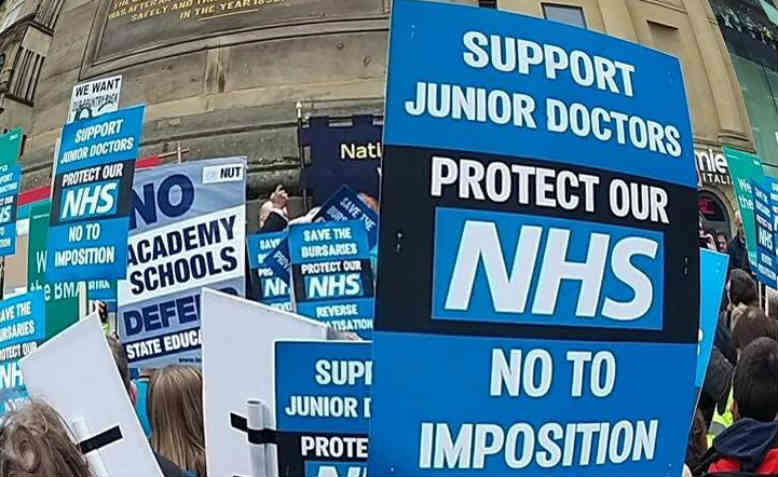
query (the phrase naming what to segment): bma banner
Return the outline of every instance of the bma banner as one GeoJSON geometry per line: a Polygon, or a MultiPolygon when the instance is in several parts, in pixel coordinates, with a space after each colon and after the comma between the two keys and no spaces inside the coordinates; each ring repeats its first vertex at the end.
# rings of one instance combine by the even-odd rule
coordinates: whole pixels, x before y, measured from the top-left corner
{"type": "Polygon", "coordinates": [[[379,171],[382,155],[382,126],[377,122],[378,118],[371,115],[358,115],[351,118],[350,124],[343,124],[343,120],[336,120],[327,116],[310,118],[307,125],[301,129],[300,139],[302,147],[309,147],[311,164],[305,167],[302,176],[302,186],[313,190],[313,204],[320,205],[339,190],[342,185],[346,185],[359,192],[378,199],[379,171]]]}
{"type": "Polygon", "coordinates": [[[127,238],[134,172],[142,128],[145,107],[141,105],[102,115],[98,118],[69,124],[64,127],[53,186],[48,250],[47,277],[51,280],[117,279],[125,277],[127,261],[127,238]]]}
{"type": "Polygon", "coordinates": [[[289,246],[291,266],[292,297],[295,311],[300,314],[326,323],[338,331],[354,332],[364,339],[371,339],[375,301],[373,272],[369,254],[367,234],[362,221],[349,220],[336,222],[323,222],[291,226],[289,233],[289,246]]]}
{"type": "Polygon", "coordinates": [[[697,194],[692,131],[680,63],[676,57],[591,31],[506,12],[440,3],[400,0],[393,3],[386,106],[377,306],[373,346],[373,375],[369,475],[636,475],[680,475],[692,412],[699,326],[699,252],[695,233],[697,194]]]}
{"type": "Polygon", "coordinates": [[[118,109],[122,80],[122,76],[119,75],[80,83],[74,86],[72,92],[67,122],[71,123],[78,120],[91,119],[104,114],[117,111],[118,109]]]}
{"type": "Polygon", "coordinates": [[[750,266],[754,271],[757,267],[757,248],[752,182],[761,180],[763,176],[762,166],[758,156],[726,146],[722,148],[726,156],[739,209],[743,223],[750,266]]]}
{"type": "Polygon", "coordinates": [[[42,290],[45,302],[46,328],[46,339],[51,338],[78,320],[80,316],[78,286],[78,281],[50,281],[46,278],[47,244],[49,233],[50,212],[51,202],[47,200],[42,202],[37,202],[31,205],[29,217],[29,229],[27,279],[28,291],[42,290]]]}
{"type": "Polygon", "coordinates": [[[368,448],[368,430],[371,406],[370,389],[372,378],[371,348],[369,343],[325,341],[276,341],[274,354],[275,370],[275,407],[278,436],[278,467],[280,476],[365,476],[368,448]]]}
{"type": "Polygon", "coordinates": [[[22,176],[21,167],[14,163],[10,163],[0,162],[0,256],[14,255],[16,251],[16,223],[17,199],[21,184],[22,176]]]}
{"type": "Polygon", "coordinates": [[[766,181],[753,180],[751,185],[753,192],[755,229],[757,258],[755,270],[759,281],[771,288],[776,289],[776,273],[778,269],[778,257],[776,257],[775,230],[775,220],[771,206],[770,193],[766,181]]]}
{"type": "Polygon", "coordinates": [[[252,296],[259,302],[287,311],[292,309],[287,276],[279,276],[265,261],[266,257],[277,248],[281,242],[286,240],[287,231],[255,234],[247,237],[248,258],[251,271],[252,296]]]}
{"type": "Polygon", "coordinates": [[[134,185],[133,212],[131,216],[126,279],[118,282],[119,335],[127,353],[130,366],[140,368],[159,367],[169,364],[200,364],[200,289],[205,286],[241,296],[245,294],[244,274],[246,157],[230,157],[164,166],[138,172],[134,185]]]}
{"type": "Polygon", "coordinates": [[[18,361],[36,349],[38,344],[42,343],[46,336],[46,314],[44,304],[43,293],[38,291],[21,295],[5,300],[0,301],[0,417],[12,410],[25,401],[27,397],[27,391],[24,384],[24,380],[18,361]]]}

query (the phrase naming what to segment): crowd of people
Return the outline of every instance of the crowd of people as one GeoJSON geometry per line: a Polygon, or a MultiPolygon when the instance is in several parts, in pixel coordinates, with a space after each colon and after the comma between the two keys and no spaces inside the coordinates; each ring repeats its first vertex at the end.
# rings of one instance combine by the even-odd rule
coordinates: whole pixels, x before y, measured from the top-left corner
{"type": "MultiPolygon", "coordinates": [[[[729,243],[723,235],[717,237],[700,230],[700,245],[730,254],[730,268],[709,365],[691,426],[683,474],[696,476],[710,474],[775,475],[778,471],[778,338],[777,304],[771,303],[769,314],[764,312],[757,284],[749,272],[742,220],[737,216],[737,235],[729,243]]],[[[134,407],[164,476],[207,477],[202,394],[203,378],[199,367],[175,365],[153,370],[144,370],[132,377],[124,349],[115,337],[107,335],[107,341],[129,400],[134,407]]],[[[91,475],[89,464],[77,441],[58,412],[44,402],[32,398],[29,403],[7,414],[0,425],[0,476],[66,475],[81,476],[91,475]]],[[[280,186],[260,209],[260,227],[264,232],[285,229],[290,222],[286,208],[289,195],[280,186]]]]}

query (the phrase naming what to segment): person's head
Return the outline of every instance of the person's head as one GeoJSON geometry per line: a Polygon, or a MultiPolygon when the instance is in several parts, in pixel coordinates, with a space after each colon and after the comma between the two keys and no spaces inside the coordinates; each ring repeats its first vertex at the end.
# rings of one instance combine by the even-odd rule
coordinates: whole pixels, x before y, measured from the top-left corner
{"type": "Polygon", "coordinates": [[[7,414],[0,428],[0,476],[11,476],[59,475],[66,476],[90,476],[90,471],[87,461],[75,443],[65,423],[55,409],[40,401],[32,400],[17,409],[7,414]]]}
{"type": "Polygon", "coordinates": [[[739,312],[737,317],[733,316],[734,326],[732,330],[732,342],[739,354],[751,343],[757,339],[763,337],[767,337],[774,340],[778,339],[778,329],[775,321],[767,317],[759,307],[750,306],[744,308],[739,312]]]}
{"type": "Polygon", "coordinates": [[[727,250],[727,237],[725,233],[719,232],[716,236],[716,241],[719,253],[720,252],[726,252],[727,250]]]}
{"type": "Polygon", "coordinates": [[[135,407],[137,399],[137,388],[134,382],[130,378],[129,366],[127,357],[124,349],[120,342],[115,337],[107,337],[107,341],[117,367],[120,376],[132,403],[135,407]]]}
{"type": "Polygon", "coordinates": [[[778,342],[772,338],[762,337],[751,342],[742,352],[735,370],[733,385],[733,396],[734,400],[733,413],[736,419],[749,418],[764,422],[770,422],[774,420],[778,411],[778,342]]]}
{"type": "Polygon", "coordinates": [[[757,285],[748,273],[740,269],[734,269],[730,272],[727,286],[728,296],[730,303],[733,307],[742,304],[749,306],[754,305],[758,303],[757,285]]]}
{"type": "Polygon", "coordinates": [[[194,472],[200,477],[206,477],[202,393],[202,375],[198,368],[188,366],[172,365],[157,370],[153,373],[150,381],[148,402],[150,423],[153,430],[150,441],[153,449],[184,469],[194,472]]]}
{"type": "Polygon", "coordinates": [[[735,220],[736,230],[737,236],[741,241],[744,240],[744,226],[743,222],[742,217],[739,211],[737,211],[735,215],[735,220]]]}

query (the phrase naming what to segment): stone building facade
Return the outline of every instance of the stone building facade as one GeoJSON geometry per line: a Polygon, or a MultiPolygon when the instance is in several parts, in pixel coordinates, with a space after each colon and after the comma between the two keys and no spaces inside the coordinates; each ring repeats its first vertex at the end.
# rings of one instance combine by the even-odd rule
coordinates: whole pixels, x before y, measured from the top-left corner
{"type": "MultiPolygon", "coordinates": [[[[299,157],[296,132],[299,105],[302,116],[382,113],[390,0],[36,0],[38,5],[55,5],[56,13],[48,27],[49,41],[41,43],[42,64],[26,111],[0,113],[0,127],[21,124],[28,133],[23,157],[25,189],[48,184],[57,139],[67,114],[72,87],[81,81],[122,74],[121,106],[147,104],[141,154],[147,156],[172,151],[179,143],[190,150],[185,160],[243,154],[249,157],[249,200],[265,195],[279,182],[295,193],[299,183],[299,157]]],[[[480,5],[565,21],[580,16],[584,27],[650,46],[678,56],[684,65],[696,143],[702,150],[727,144],[753,151],[752,133],[740,88],[709,0],[485,0],[480,5]]],[[[731,190],[719,192],[732,212],[731,190]]],[[[7,35],[0,33],[0,41],[7,42],[7,35]]]]}

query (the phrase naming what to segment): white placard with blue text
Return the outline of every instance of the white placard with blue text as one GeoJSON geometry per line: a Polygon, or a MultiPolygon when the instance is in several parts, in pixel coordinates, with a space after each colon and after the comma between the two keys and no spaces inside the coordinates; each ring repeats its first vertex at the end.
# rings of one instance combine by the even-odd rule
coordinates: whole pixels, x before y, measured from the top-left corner
{"type": "Polygon", "coordinates": [[[150,368],[173,364],[199,365],[201,360],[200,321],[200,292],[204,286],[239,296],[245,295],[244,272],[246,157],[230,157],[157,167],[139,172],[135,181],[133,206],[129,227],[127,278],[117,283],[119,337],[126,350],[131,367],[150,368]]]}
{"type": "Polygon", "coordinates": [[[378,282],[373,350],[374,373],[369,465],[370,475],[681,475],[692,409],[699,324],[699,255],[695,231],[697,193],[691,125],[680,62],[666,54],[591,31],[511,13],[442,3],[394,0],[392,12],[382,174],[378,282]]]}

